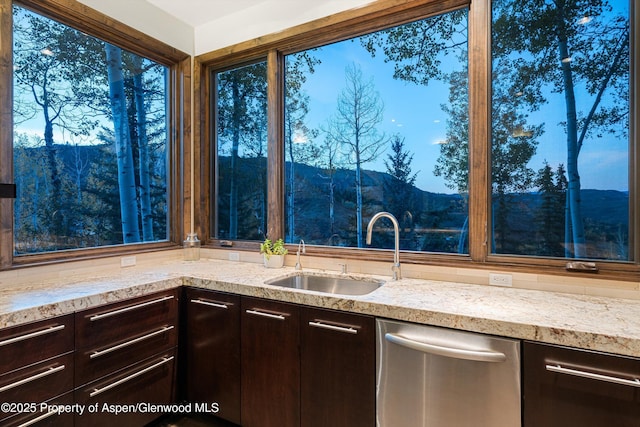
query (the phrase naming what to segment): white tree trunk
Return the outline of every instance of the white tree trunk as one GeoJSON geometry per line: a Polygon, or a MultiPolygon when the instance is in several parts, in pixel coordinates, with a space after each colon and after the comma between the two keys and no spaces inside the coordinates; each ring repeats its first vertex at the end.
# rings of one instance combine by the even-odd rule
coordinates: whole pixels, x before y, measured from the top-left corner
{"type": "Polygon", "coordinates": [[[140,242],[140,234],[138,222],[138,209],[136,193],[135,173],[127,114],[124,80],[122,68],[122,53],[120,48],[109,44],[105,44],[109,90],[110,105],[113,117],[118,173],[118,181],[121,210],[121,218],[123,237],[123,243],[129,243],[140,242]]]}
{"type": "Polygon", "coordinates": [[[143,81],[142,58],[135,56],[134,64],[135,72],[133,79],[133,85],[136,110],[139,159],[138,158],[139,166],[138,168],[139,178],[140,205],[142,225],[142,236],[144,241],[154,241],[153,228],[153,222],[151,198],[150,169],[150,161],[147,132],[146,110],[145,105],[145,94],[143,86],[143,81]]]}

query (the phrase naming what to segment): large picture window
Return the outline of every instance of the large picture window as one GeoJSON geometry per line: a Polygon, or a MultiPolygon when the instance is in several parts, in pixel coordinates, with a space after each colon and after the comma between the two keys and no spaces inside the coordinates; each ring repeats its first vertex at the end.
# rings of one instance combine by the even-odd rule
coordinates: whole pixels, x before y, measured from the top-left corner
{"type": "Polygon", "coordinates": [[[630,149],[630,1],[582,1],[494,0],[492,11],[492,61],[493,65],[492,118],[492,252],[507,254],[628,261],[633,258],[629,248],[632,223],[629,218],[630,180],[634,175],[629,169],[630,149]]]}
{"type": "MultiPolygon", "coordinates": [[[[401,248],[405,250],[456,253],[467,253],[468,177],[467,149],[468,107],[467,84],[467,13],[464,9],[356,38],[286,56],[285,97],[285,223],[286,241],[294,243],[301,239],[316,245],[364,247],[367,222],[377,211],[389,211],[400,223],[401,248]]],[[[393,232],[375,234],[373,247],[391,248],[394,243],[393,232]]]]}
{"type": "Polygon", "coordinates": [[[169,238],[167,174],[168,156],[168,68],[162,65],[19,6],[13,6],[13,115],[14,119],[13,152],[14,177],[17,188],[17,197],[14,203],[14,254],[18,255],[135,243],[165,241],[169,238]]]}

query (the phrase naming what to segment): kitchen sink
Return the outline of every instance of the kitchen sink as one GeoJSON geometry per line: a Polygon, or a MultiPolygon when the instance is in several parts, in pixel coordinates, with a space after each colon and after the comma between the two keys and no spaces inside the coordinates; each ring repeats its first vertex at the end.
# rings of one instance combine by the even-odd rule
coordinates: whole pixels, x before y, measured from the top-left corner
{"type": "Polygon", "coordinates": [[[383,282],[374,279],[356,278],[349,276],[341,277],[343,276],[316,275],[305,273],[298,273],[264,282],[269,285],[308,290],[333,294],[352,295],[364,295],[372,292],[382,286],[383,282]]]}

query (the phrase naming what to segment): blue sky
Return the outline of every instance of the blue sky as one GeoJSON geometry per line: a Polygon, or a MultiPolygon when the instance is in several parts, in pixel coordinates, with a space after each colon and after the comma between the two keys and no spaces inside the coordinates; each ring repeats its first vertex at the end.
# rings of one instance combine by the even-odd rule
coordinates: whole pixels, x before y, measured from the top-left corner
{"type": "MultiPolygon", "coordinates": [[[[454,191],[445,186],[444,178],[434,176],[433,172],[439,153],[438,141],[443,141],[446,136],[446,115],[439,106],[448,101],[448,86],[440,82],[432,80],[427,87],[393,79],[393,64],[384,63],[382,53],[373,58],[357,41],[346,41],[322,47],[311,53],[322,61],[316,68],[315,73],[309,76],[304,89],[311,99],[307,125],[318,128],[335,112],[338,95],[345,85],[344,71],[347,66],[354,63],[360,66],[365,79],[372,78],[385,106],[384,119],[378,128],[389,136],[398,133],[405,138],[405,149],[414,154],[412,166],[413,172],[418,172],[416,185],[421,189],[433,192],[450,193],[454,191]]],[[[583,189],[610,189],[628,191],[628,141],[605,135],[602,139],[586,141],[579,158],[579,167],[583,189]]],[[[548,94],[549,103],[541,106],[540,111],[529,113],[529,124],[545,123],[545,132],[539,139],[538,149],[529,166],[536,171],[542,168],[545,161],[555,168],[561,163],[566,165],[566,136],[561,123],[565,117],[563,94],[548,94]]],[[[375,161],[364,165],[365,169],[386,171],[383,161],[387,158],[388,150],[375,161]]]]}
{"type": "MultiPolygon", "coordinates": [[[[347,41],[326,46],[312,53],[323,62],[316,66],[315,73],[309,76],[304,88],[310,99],[310,112],[307,117],[309,126],[319,128],[335,112],[338,96],[345,85],[344,71],[347,66],[354,63],[360,66],[365,79],[373,78],[374,84],[384,103],[384,120],[380,123],[379,130],[389,136],[397,133],[405,138],[405,149],[413,153],[412,172],[418,172],[417,186],[430,191],[450,193],[442,178],[433,175],[433,169],[439,153],[439,142],[446,138],[446,117],[439,105],[447,101],[448,89],[445,85],[435,81],[427,87],[393,79],[393,64],[385,63],[380,55],[372,59],[370,54],[356,42],[347,41]]],[[[375,162],[365,164],[363,168],[386,171],[384,161],[390,151],[386,150],[375,162]]]]}

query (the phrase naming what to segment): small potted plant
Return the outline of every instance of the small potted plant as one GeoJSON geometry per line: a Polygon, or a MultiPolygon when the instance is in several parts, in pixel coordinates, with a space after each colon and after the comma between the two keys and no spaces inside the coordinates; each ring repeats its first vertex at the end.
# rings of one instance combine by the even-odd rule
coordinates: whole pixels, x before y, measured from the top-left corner
{"type": "Polygon", "coordinates": [[[263,243],[261,243],[260,248],[260,253],[263,254],[264,262],[265,267],[270,268],[281,268],[284,264],[284,256],[289,252],[286,248],[282,239],[279,239],[274,242],[269,239],[265,239],[263,243]]]}

